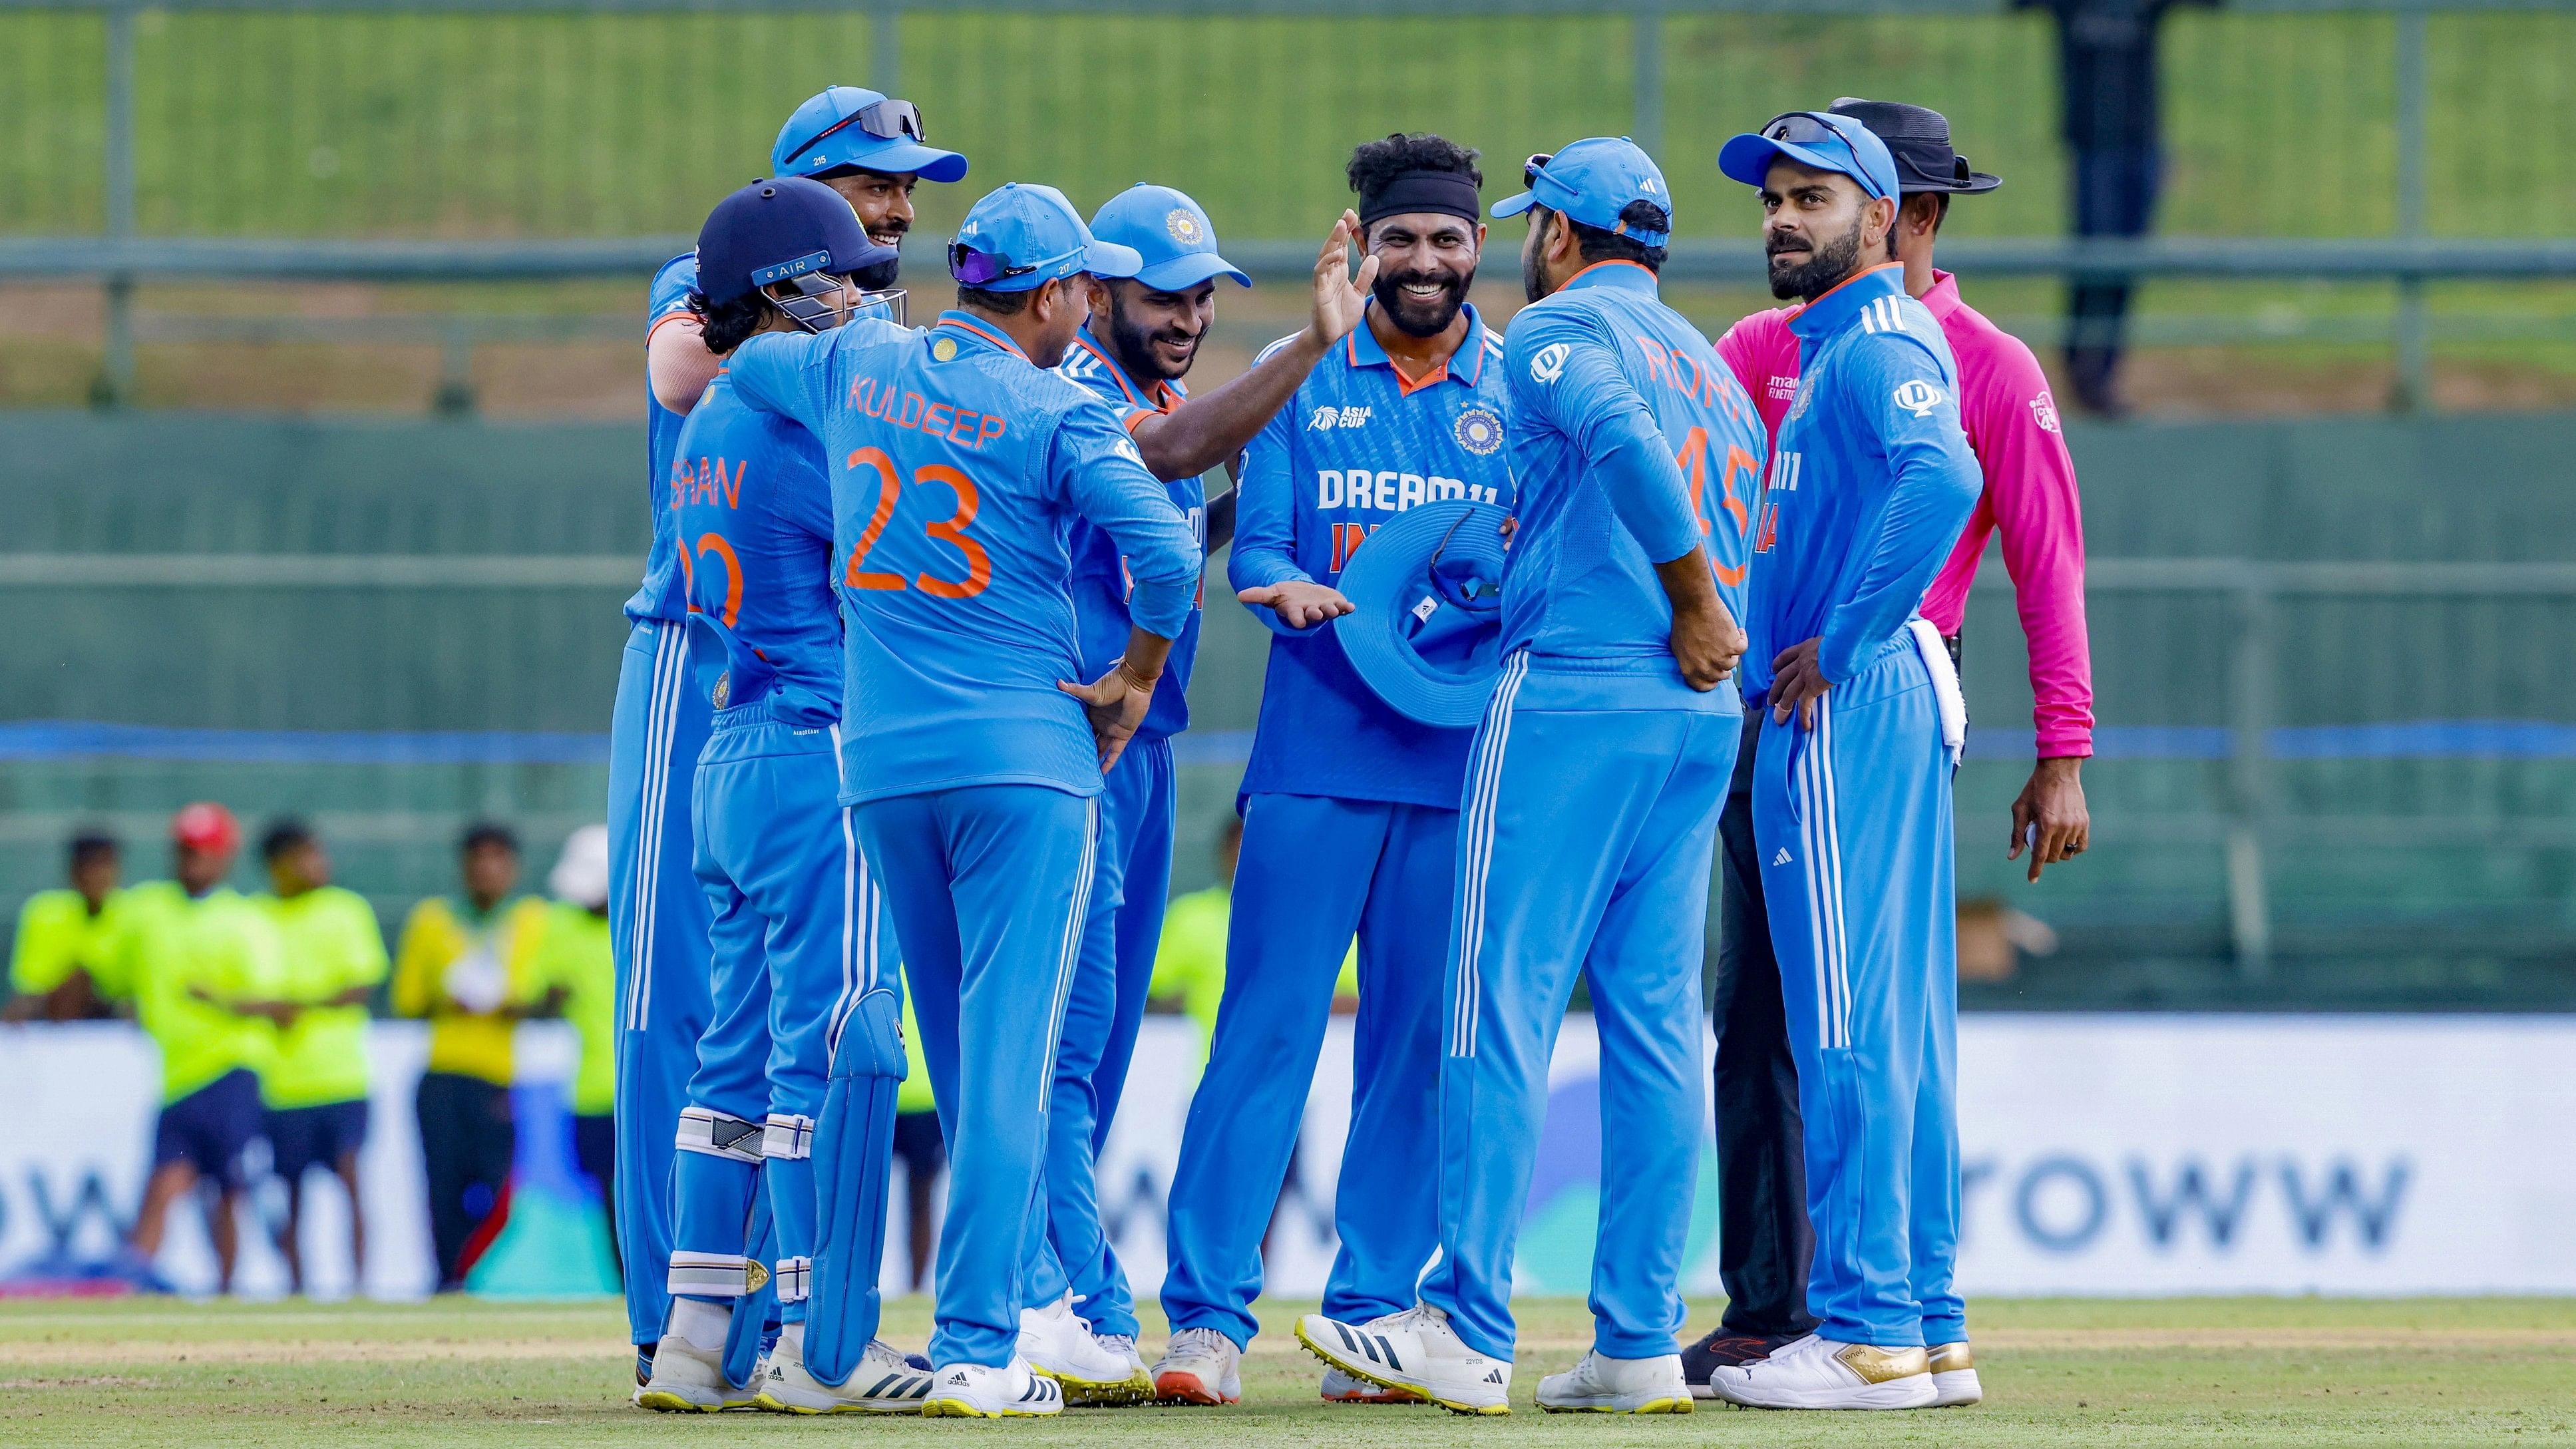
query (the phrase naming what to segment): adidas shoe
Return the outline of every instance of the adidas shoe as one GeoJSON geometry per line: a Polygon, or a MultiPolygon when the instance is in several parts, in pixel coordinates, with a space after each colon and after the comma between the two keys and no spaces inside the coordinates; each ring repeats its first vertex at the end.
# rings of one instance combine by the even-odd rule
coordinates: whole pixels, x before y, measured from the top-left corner
{"type": "Polygon", "coordinates": [[[838,1387],[818,1381],[802,1362],[801,1334],[784,1334],[765,1367],[756,1404],[767,1411],[809,1415],[839,1413],[886,1413],[919,1414],[930,1391],[933,1376],[927,1368],[915,1368],[905,1357],[881,1340],[871,1340],[848,1378],[838,1387]]]}
{"type": "Polygon", "coordinates": [[[1937,1397],[1926,1352],[1919,1347],[1884,1348],[1809,1335],[1755,1362],[1712,1369],[1711,1384],[1718,1397],[1749,1407],[1791,1409],[1906,1409],[1930,1407],[1937,1397]]]}
{"type": "Polygon", "coordinates": [[[649,1379],[632,1400],[641,1407],[663,1412],[718,1412],[755,1407],[758,1373],[752,1386],[735,1386],[727,1382],[722,1371],[723,1348],[705,1350],[676,1334],[665,1334],[654,1351],[649,1379]]]}
{"type": "Polygon", "coordinates": [[[1133,1406],[1153,1403],[1155,1398],[1152,1375],[1139,1352],[1135,1336],[1131,1334],[1094,1334],[1095,1340],[1102,1350],[1123,1360],[1132,1374],[1131,1383],[1143,1387],[1133,1388],[1119,1399],[1104,1401],[1111,1406],[1133,1406]]]}
{"type": "Polygon", "coordinates": [[[1238,1403],[1242,1394],[1239,1373],[1241,1350],[1218,1329],[1190,1326],[1175,1331],[1150,1376],[1154,1398],[1161,1403],[1210,1406],[1238,1403]]]}
{"type": "Polygon", "coordinates": [[[1043,1308],[1023,1308],[1017,1350],[1035,1372],[1062,1385],[1067,1402],[1098,1405],[1130,1403],[1153,1398],[1152,1381],[1129,1339],[1124,1352],[1113,1349],[1092,1333],[1088,1322],[1074,1314],[1069,1293],[1043,1308]]]}
{"type": "Polygon", "coordinates": [[[1508,1392],[1512,1363],[1475,1352],[1454,1332],[1442,1310],[1425,1305],[1353,1326],[1315,1313],[1299,1318],[1295,1336],[1318,1358],[1358,1379],[1386,1388],[1412,1391],[1453,1412],[1486,1415],[1509,1414],[1508,1392]]]}
{"type": "Polygon", "coordinates": [[[1428,1402],[1421,1395],[1408,1389],[1390,1389],[1355,1377],[1337,1367],[1327,1367],[1322,1377],[1319,1396],[1327,1402],[1384,1405],[1418,1405],[1428,1402]]]}
{"type": "Polygon", "coordinates": [[[960,1363],[943,1366],[934,1371],[934,1386],[920,1407],[924,1416],[984,1418],[1046,1416],[1061,1414],[1065,1404],[1065,1391],[1059,1383],[1035,1372],[1027,1360],[1016,1355],[1009,1364],[999,1367],[960,1363]]]}
{"type": "Polygon", "coordinates": [[[1693,1402],[1678,1353],[1638,1359],[1616,1359],[1590,1350],[1570,1371],[1541,1378],[1535,1400],[1544,1411],[1652,1414],[1693,1412],[1693,1402]]]}
{"type": "Polygon", "coordinates": [[[1982,1387],[1974,1365],[1969,1343],[1960,1341],[1927,1347],[1927,1359],[1936,1394],[1932,1407],[1952,1407],[1976,1404],[1982,1401],[1982,1387]]]}

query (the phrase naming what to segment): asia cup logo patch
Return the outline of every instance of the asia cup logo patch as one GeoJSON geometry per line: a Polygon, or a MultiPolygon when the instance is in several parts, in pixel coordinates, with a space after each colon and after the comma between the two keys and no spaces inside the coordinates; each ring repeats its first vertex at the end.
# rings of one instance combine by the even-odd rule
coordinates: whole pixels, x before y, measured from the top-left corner
{"type": "Polygon", "coordinates": [[[1482,457],[1492,455],[1502,445],[1503,431],[1499,418],[1490,411],[1480,407],[1470,407],[1459,414],[1453,429],[1453,436],[1458,444],[1472,454],[1482,457]]]}
{"type": "Polygon", "coordinates": [[[1323,431],[1335,428],[1339,420],[1339,408],[1334,406],[1324,406],[1316,409],[1308,425],[1310,430],[1323,431]]]}
{"type": "Polygon", "coordinates": [[[1891,399],[1897,407],[1911,413],[1917,419],[1928,418],[1933,409],[1945,400],[1945,394],[1938,388],[1920,379],[1910,379],[1896,387],[1891,399]]]}
{"type": "Polygon", "coordinates": [[[1166,223],[1168,232],[1174,240],[1185,246],[1196,246],[1203,238],[1203,229],[1197,218],[1189,210],[1176,208],[1167,215],[1166,223]]]}

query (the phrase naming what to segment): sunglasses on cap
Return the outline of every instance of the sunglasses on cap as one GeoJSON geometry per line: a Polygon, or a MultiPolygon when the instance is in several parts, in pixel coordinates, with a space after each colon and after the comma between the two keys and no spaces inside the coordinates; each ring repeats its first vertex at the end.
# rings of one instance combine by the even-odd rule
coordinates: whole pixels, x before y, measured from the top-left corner
{"type": "Polygon", "coordinates": [[[971,287],[984,287],[995,281],[1027,275],[1081,254],[1079,250],[1023,264],[1005,253],[984,252],[962,242],[952,244],[948,250],[949,267],[953,277],[961,284],[971,287]]]}
{"type": "MultiPolygon", "coordinates": [[[[1846,127],[1866,130],[1853,120],[1824,113],[1800,111],[1783,113],[1766,122],[1760,133],[1765,139],[1796,145],[1839,144],[1857,155],[1856,143],[1846,127]]],[[[1875,197],[1881,196],[1874,183],[1864,176],[1854,176],[1864,191],[1875,197]]]]}
{"type": "Polygon", "coordinates": [[[809,151],[828,138],[854,125],[863,133],[884,140],[908,139],[921,144],[925,138],[924,124],[918,107],[910,101],[888,98],[870,104],[828,126],[797,147],[787,158],[791,161],[809,151]]]}
{"type": "Polygon", "coordinates": [[[1524,164],[1524,189],[1533,188],[1539,175],[1553,159],[1553,153],[1532,153],[1526,160],[1524,164]]]}

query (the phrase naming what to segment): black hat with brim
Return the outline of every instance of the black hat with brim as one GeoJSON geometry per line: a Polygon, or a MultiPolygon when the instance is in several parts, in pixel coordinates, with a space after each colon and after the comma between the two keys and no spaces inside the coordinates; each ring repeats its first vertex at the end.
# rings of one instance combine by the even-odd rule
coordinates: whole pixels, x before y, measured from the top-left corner
{"type": "Polygon", "coordinates": [[[1967,159],[1953,149],[1948,121],[1942,113],[1920,106],[1847,97],[1837,100],[1831,111],[1856,119],[1885,142],[1896,162],[1900,193],[1982,194],[2001,186],[2001,177],[1973,170],[1967,159]]]}

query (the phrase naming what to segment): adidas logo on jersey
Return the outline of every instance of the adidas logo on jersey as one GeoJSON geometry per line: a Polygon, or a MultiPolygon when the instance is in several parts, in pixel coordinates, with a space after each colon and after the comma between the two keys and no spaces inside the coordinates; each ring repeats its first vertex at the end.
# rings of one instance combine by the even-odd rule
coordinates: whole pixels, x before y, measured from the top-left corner
{"type": "Polygon", "coordinates": [[[1777,853],[1771,863],[1775,866],[1785,865],[1791,862],[1791,854],[1783,847],[1777,853]]]}

